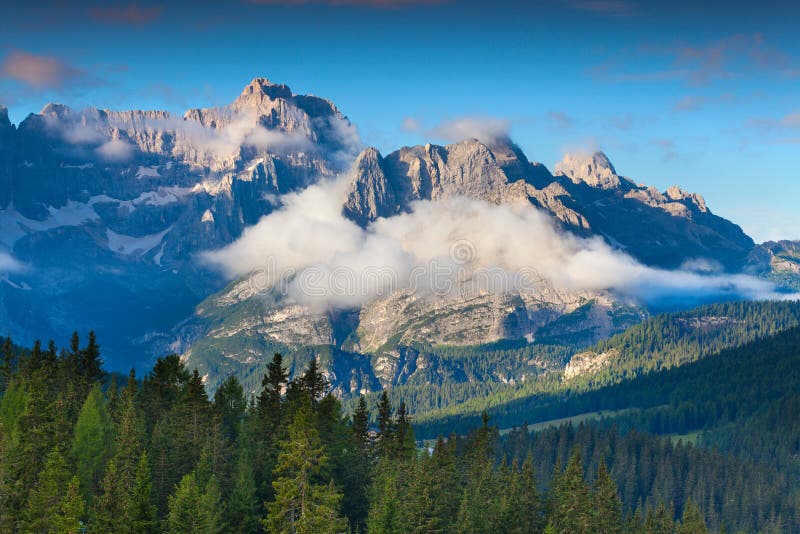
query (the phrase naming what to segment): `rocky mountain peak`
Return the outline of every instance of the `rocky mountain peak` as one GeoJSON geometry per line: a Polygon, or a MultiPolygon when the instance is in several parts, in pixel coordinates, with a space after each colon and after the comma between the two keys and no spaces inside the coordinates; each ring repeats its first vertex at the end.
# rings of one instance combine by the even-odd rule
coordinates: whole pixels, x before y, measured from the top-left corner
{"type": "Polygon", "coordinates": [[[72,113],[72,109],[68,106],[63,104],[50,102],[44,106],[39,113],[40,116],[61,120],[68,118],[72,113]]]}
{"type": "Polygon", "coordinates": [[[10,120],[8,114],[8,110],[5,106],[0,106],[0,127],[6,127],[11,126],[10,120]]]}
{"type": "Polygon", "coordinates": [[[273,100],[279,98],[290,99],[293,95],[291,90],[286,84],[275,84],[268,79],[263,77],[257,77],[252,80],[243,90],[238,100],[247,100],[254,97],[259,98],[266,97],[273,100]]]}
{"type": "Polygon", "coordinates": [[[562,161],[555,166],[555,174],[567,177],[575,184],[584,183],[592,187],[603,189],[614,189],[620,187],[622,182],[614,167],[606,155],[600,151],[588,155],[578,154],[566,154],[562,161]]]}
{"type": "Polygon", "coordinates": [[[695,205],[702,212],[708,211],[704,198],[700,195],[696,193],[691,193],[684,190],[677,186],[670,186],[665,193],[667,197],[674,201],[688,201],[695,205]]]}

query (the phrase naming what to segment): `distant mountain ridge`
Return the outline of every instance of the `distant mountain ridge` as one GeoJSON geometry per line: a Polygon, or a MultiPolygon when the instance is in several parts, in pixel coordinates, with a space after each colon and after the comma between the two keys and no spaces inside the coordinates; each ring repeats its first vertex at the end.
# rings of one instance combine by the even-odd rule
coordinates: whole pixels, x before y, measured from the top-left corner
{"type": "Polygon", "coordinates": [[[480,295],[468,300],[442,302],[404,293],[393,294],[357,309],[317,312],[288,301],[272,301],[253,292],[242,280],[228,282],[198,263],[198,254],[234,242],[245,230],[282,205],[282,196],[351,170],[351,181],[342,203],[342,212],[360,226],[409,211],[415,201],[466,197],[496,204],[531,204],[551,215],[562,230],[581,236],[598,236],[647,265],[671,268],[702,257],[730,272],[749,271],[767,277],[781,266],[735,224],[711,213],[701,196],[672,187],[663,193],[620,176],[605,154],[569,155],[550,172],[544,165],[530,162],[520,148],[506,137],[483,143],[472,138],[446,146],[428,145],[402,148],[383,157],[376,148],[363,148],[352,125],[332,102],[318,97],[293,93],[287,86],[256,77],[229,106],[189,110],[181,117],[161,111],[76,110],[53,103],[15,127],[0,107],[0,248],[23,264],[23,269],[0,274],[0,322],[11,336],[23,342],[54,337],[63,331],[96,329],[108,356],[122,368],[175,349],[213,379],[230,372],[252,373],[277,349],[328,358],[328,373],[343,393],[395,383],[426,363],[410,347],[415,343],[475,345],[509,339],[568,339],[594,343],[641,320],[649,314],[640,306],[603,291],[565,291],[543,282],[542,292],[524,295],[480,295]]]}

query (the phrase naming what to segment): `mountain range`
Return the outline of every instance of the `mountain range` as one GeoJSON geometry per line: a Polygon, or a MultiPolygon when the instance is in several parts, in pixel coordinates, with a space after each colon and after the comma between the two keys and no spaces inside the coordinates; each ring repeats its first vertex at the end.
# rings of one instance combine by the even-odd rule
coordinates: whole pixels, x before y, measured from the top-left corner
{"type": "MultiPolygon", "coordinates": [[[[800,243],[787,241],[756,244],[736,224],[712,213],[702,196],[673,186],[663,192],[620,175],[604,153],[568,155],[551,170],[530,160],[509,138],[467,139],[453,144],[405,147],[384,156],[375,148],[362,146],[354,127],[332,102],[318,97],[294,94],[288,87],[256,77],[229,106],[188,110],[182,117],[159,111],[76,110],[52,103],[15,126],[0,107],[0,249],[5,259],[0,286],[0,323],[14,340],[59,339],[64,331],[96,329],[112,367],[143,366],[166,352],[180,352],[189,366],[199,368],[211,390],[232,372],[252,386],[275,350],[285,352],[291,370],[302,367],[311,356],[319,358],[332,385],[342,396],[407,383],[420,373],[438,382],[468,381],[432,355],[432,347],[481,346],[500,343],[590,345],[643,321],[662,304],[604,286],[565,286],[544,273],[531,289],[434,296],[404,288],[354,303],[318,306],[256,286],[248,272],[222,270],[207,261],[209,251],[223,251],[265,224],[311,186],[341,181],[331,202],[346,222],[372,236],[384,225],[420,212],[420,206],[438,206],[467,199],[487,206],[544,213],[554,236],[582,248],[608,250],[656,272],[699,272],[714,276],[751,276],[770,281],[780,290],[797,290],[800,277],[800,243]]],[[[524,381],[524,374],[506,373],[504,381],[524,381]]],[[[524,230],[512,242],[525,243],[524,230]]],[[[533,232],[530,240],[552,236],[533,232]]]]}

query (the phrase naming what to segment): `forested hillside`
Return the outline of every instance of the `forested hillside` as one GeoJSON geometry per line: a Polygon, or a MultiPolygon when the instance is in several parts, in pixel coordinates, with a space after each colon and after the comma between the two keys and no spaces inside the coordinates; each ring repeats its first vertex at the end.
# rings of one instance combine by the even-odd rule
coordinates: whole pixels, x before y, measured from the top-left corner
{"type": "MultiPolygon", "coordinates": [[[[439,402],[439,409],[430,401],[413,403],[416,421],[424,437],[434,437],[440,431],[460,424],[465,428],[478,424],[482,411],[487,411],[504,427],[518,426],[524,422],[533,423],[601,409],[593,406],[577,407],[583,401],[575,399],[585,393],[592,399],[591,392],[663,370],[686,365],[724,350],[740,347],[755,340],[766,338],[800,325],[800,302],[733,302],[707,305],[692,310],[656,316],[609,339],[587,348],[551,348],[550,353],[561,359],[560,365],[552,365],[541,374],[527,377],[525,381],[495,385],[488,394],[474,397],[463,402],[439,402]],[[587,368],[571,367],[576,361],[595,363],[587,368]]],[[[536,351],[537,345],[518,350],[520,355],[536,351]]],[[[627,405],[624,400],[620,403],[606,403],[605,409],[627,405]]],[[[488,361],[502,363],[503,359],[489,353],[488,361]]],[[[405,393],[405,388],[397,388],[397,395],[402,398],[405,393]]],[[[514,361],[514,357],[503,354],[505,361],[514,361]]],[[[432,388],[431,393],[438,394],[437,388],[432,388]]],[[[605,389],[598,397],[606,397],[605,389]]]]}
{"type": "MultiPolygon", "coordinates": [[[[749,464],[689,447],[672,447],[658,438],[633,433],[623,438],[610,431],[562,428],[557,434],[516,432],[502,439],[487,418],[466,436],[439,440],[434,447],[418,448],[404,403],[393,411],[389,397],[383,394],[375,414],[370,414],[363,399],[348,419],[313,361],[301,375],[289,381],[280,356],[274,356],[258,395],[248,399],[236,378],[227,379],[210,401],[199,373],[187,370],[177,356],[162,357],[141,381],[132,374],[126,379],[103,372],[99,348],[93,334],[82,348],[76,334],[70,348],[59,352],[54,345],[22,351],[4,341],[0,411],[0,531],[8,532],[140,532],[356,532],[706,532],[705,521],[718,525],[719,516],[705,501],[707,495],[740,501],[755,491],[773,515],[756,517],[760,528],[787,520],[784,487],[760,464],[748,475],[755,485],[731,495],[706,473],[714,467],[742,474],[749,464]],[[625,465],[640,465],[644,450],[652,460],[669,465],[692,481],[685,493],[660,491],[677,486],[669,470],[650,470],[635,492],[616,484],[633,476],[625,465]]],[[[732,526],[749,525],[738,516],[732,526]]]]}

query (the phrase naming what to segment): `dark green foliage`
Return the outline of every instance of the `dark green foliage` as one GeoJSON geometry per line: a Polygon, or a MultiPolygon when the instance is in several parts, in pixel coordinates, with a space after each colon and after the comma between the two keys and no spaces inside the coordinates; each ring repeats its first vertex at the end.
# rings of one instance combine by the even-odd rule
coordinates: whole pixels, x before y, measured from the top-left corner
{"type": "MultiPolygon", "coordinates": [[[[312,424],[310,408],[302,407],[296,411],[288,430],[288,439],[280,443],[280,451],[275,471],[276,478],[273,483],[275,494],[275,500],[267,504],[268,513],[263,523],[266,529],[277,534],[291,533],[310,534],[339,533],[346,529],[346,521],[339,517],[339,510],[341,495],[335,488],[333,481],[326,483],[319,480],[324,474],[329,460],[317,431],[312,424]]],[[[302,384],[309,394],[309,398],[313,400],[318,390],[318,382],[310,380],[302,384]]],[[[314,371],[316,367],[310,367],[309,371],[314,371]]]]}
{"type": "MultiPolygon", "coordinates": [[[[69,352],[36,344],[29,352],[5,343],[0,411],[0,532],[75,532],[83,521],[91,532],[238,532],[368,532],[372,533],[441,532],[572,532],[697,534],[729,528],[734,531],[797,532],[800,489],[799,442],[800,328],[740,347],[740,341],[755,334],[727,330],[684,335],[692,342],[666,339],[680,317],[663,319],[597,347],[619,348],[624,357],[600,376],[564,390],[560,377],[535,379],[538,393],[524,401],[525,412],[498,412],[502,423],[524,415],[537,423],[555,414],[579,414],[589,410],[628,409],[596,424],[564,424],[531,432],[524,426],[502,434],[484,412],[473,429],[424,447],[414,440],[418,421],[405,394],[372,396],[377,421],[371,426],[370,398],[358,398],[349,421],[314,358],[290,380],[281,355],[275,355],[250,403],[236,378],[224,379],[211,401],[199,372],[186,370],[177,355],[160,358],[140,385],[132,373],[122,388],[122,377],[106,377],[93,335],[83,350],[76,335],[69,352]],[[655,365],[632,354],[647,343],[663,364],[655,365]],[[695,356],[677,353],[699,347],[739,347],[695,356]],[[693,443],[654,435],[694,432],[693,443]]],[[[791,306],[725,305],[703,311],[739,317],[761,337],[791,322],[791,306]],[[754,309],[771,315],[759,318],[754,309]]],[[[509,356],[525,348],[492,348],[509,356]]]]}

